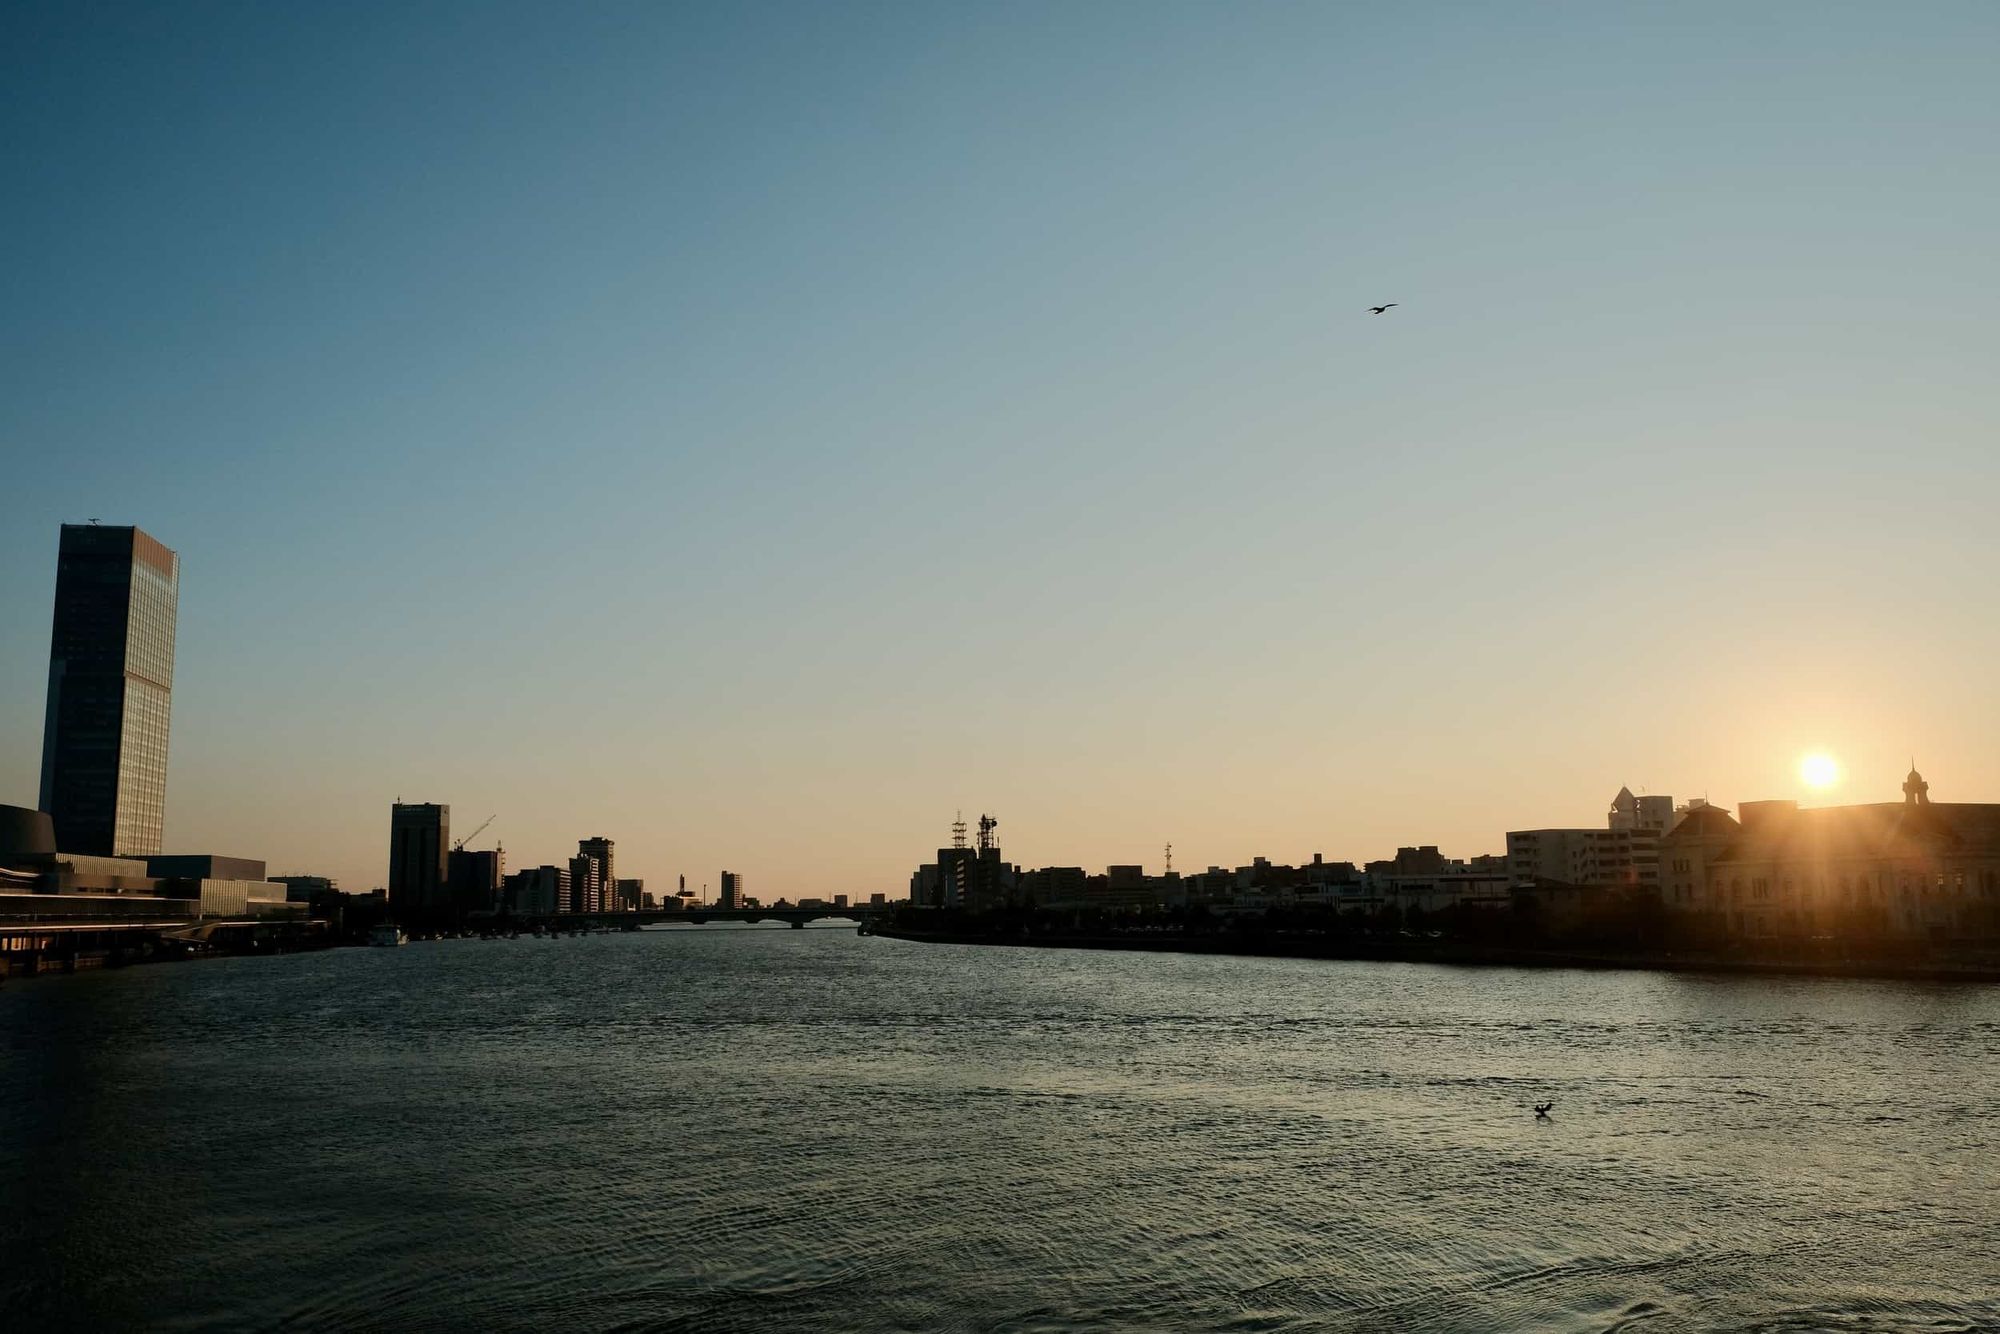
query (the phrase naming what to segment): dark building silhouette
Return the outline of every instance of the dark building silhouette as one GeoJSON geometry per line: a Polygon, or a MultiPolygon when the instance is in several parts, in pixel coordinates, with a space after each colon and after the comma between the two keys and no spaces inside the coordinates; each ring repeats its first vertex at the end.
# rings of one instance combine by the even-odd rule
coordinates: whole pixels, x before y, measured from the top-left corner
{"type": "Polygon", "coordinates": [[[995,836],[998,820],[988,814],[980,817],[976,846],[966,846],[967,827],[961,816],[953,821],[953,846],[938,849],[935,862],[919,867],[911,882],[911,902],[923,906],[953,906],[986,907],[1009,901],[1017,891],[1017,868],[1004,862],[995,836]]]}
{"type": "Polygon", "coordinates": [[[1076,903],[1084,900],[1090,878],[1082,867],[1046,867],[1019,873],[1018,881],[1023,901],[1033,906],[1046,906],[1062,903],[1076,903]]]}
{"type": "Polygon", "coordinates": [[[445,906],[448,877],[449,830],[449,806],[431,803],[409,804],[398,802],[392,806],[391,850],[388,895],[391,906],[399,912],[436,910],[445,906]]]}
{"type": "Polygon", "coordinates": [[[524,869],[505,877],[503,888],[505,906],[511,913],[526,916],[542,916],[571,910],[571,875],[567,868],[550,865],[524,869]]]}
{"type": "Polygon", "coordinates": [[[65,851],[101,856],[152,856],[161,851],[178,593],[178,555],[136,527],[61,526],[39,801],[53,819],[57,843],[65,851]]]}
{"type": "Polygon", "coordinates": [[[742,888],[742,878],[740,874],[725,870],[720,873],[720,886],[716,907],[725,910],[734,910],[744,907],[742,888]]]}
{"type": "Polygon", "coordinates": [[[1156,897],[1141,864],[1108,865],[1104,877],[1092,877],[1088,890],[1088,898],[1096,904],[1113,908],[1139,908],[1153,906],[1156,897]]]}
{"type": "Polygon", "coordinates": [[[614,841],[601,835],[579,840],[579,858],[586,860],[593,870],[590,874],[592,889],[590,911],[618,911],[614,858],[614,841]]]}
{"type": "Polygon", "coordinates": [[[476,850],[457,848],[449,851],[447,863],[448,898],[454,909],[463,912],[490,912],[498,906],[504,874],[504,853],[502,849],[476,850]]]}
{"type": "Polygon", "coordinates": [[[0,868],[9,865],[17,859],[30,859],[38,862],[53,859],[57,853],[53,824],[47,812],[0,804],[0,868]]]}
{"type": "Polygon", "coordinates": [[[963,904],[969,896],[976,856],[975,850],[962,846],[938,849],[936,856],[937,880],[929,901],[938,906],[963,904]]]}
{"type": "Polygon", "coordinates": [[[160,878],[265,881],[267,864],[264,860],[209,854],[176,854],[147,857],[147,875],[160,878]]]}
{"type": "Polygon", "coordinates": [[[314,903],[340,894],[337,881],[328,877],[305,874],[270,876],[272,882],[286,886],[286,898],[290,902],[314,903]]]}
{"type": "MultiPolygon", "coordinates": [[[[1435,844],[1413,847],[1399,847],[1394,858],[1366,863],[1365,872],[1371,876],[1429,876],[1445,873],[1449,864],[1435,844]]],[[[1259,859],[1267,870],[1269,863],[1259,859]]]]}

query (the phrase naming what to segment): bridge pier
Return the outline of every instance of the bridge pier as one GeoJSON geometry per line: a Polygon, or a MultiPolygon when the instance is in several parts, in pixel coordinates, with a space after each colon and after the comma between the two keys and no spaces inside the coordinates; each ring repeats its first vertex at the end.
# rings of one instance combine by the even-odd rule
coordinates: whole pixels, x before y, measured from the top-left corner
{"type": "Polygon", "coordinates": [[[805,925],[805,921],[799,919],[795,919],[790,922],[791,929],[804,929],[805,925]]]}

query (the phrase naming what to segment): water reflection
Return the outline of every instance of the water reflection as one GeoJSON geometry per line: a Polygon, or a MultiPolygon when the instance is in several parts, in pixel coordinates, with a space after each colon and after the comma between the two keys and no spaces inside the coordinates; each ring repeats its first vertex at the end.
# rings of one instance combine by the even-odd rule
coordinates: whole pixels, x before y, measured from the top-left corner
{"type": "Polygon", "coordinates": [[[827,931],[680,932],[561,941],[474,942],[148,969],[15,985],[0,993],[0,1109],[6,1309],[35,1324],[325,1327],[1312,1328],[1378,1329],[1964,1327],[2000,1321],[2000,1267],[1989,1245],[2000,1001],[1990,989],[1848,981],[1502,970],[936,947],[827,931]]]}

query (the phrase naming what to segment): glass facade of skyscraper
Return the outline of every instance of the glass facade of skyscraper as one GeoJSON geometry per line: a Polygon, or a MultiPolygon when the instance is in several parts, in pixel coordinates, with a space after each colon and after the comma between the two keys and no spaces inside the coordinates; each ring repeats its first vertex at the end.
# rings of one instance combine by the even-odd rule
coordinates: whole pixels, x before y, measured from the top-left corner
{"type": "Polygon", "coordinates": [[[162,844],[178,593],[178,556],[137,528],[63,525],[59,554],[41,785],[41,806],[53,816],[59,848],[91,855],[157,856],[162,844]]]}

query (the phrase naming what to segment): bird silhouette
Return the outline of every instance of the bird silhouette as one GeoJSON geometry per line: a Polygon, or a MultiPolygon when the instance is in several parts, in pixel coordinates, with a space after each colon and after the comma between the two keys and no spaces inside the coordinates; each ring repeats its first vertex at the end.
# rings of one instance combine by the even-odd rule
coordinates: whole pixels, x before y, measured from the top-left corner
{"type": "Polygon", "coordinates": [[[1372,314],[1379,315],[1383,313],[1388,309],[1400,304],[1398,303],[1388,303],[1384,305],[1371,307],[1370,310],[1372,314]]]}
{"type": "Polygon", "coordinates": [[[1548,1114],[1554,1105],[1553,1100],[1542,1104],[1535,1105],[1534,1110],[1537,1119],[1550,1119],[1548,1114]]]}

